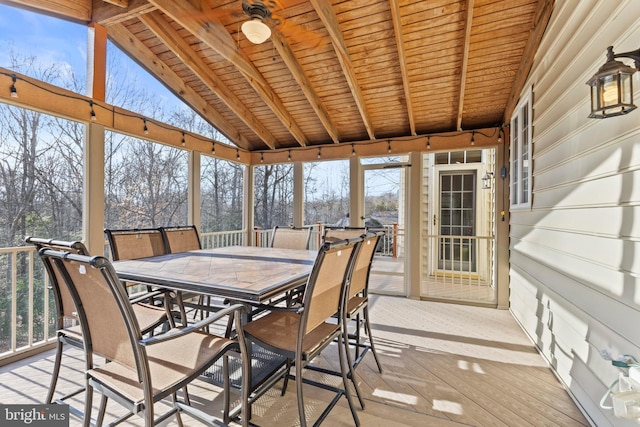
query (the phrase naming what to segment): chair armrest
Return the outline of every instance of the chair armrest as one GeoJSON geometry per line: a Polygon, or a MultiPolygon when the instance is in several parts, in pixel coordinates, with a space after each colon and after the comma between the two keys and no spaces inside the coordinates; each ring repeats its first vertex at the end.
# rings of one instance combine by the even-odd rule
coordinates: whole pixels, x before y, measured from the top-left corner
{"type": "Polygon", "coordinates": [[[128,300],[133,304],[144,301],[156,296],[160,296],[165,294],[169,291],[165,290],[154,290],[156,291],[145,292],[141,294],[135,295],[134,295],[128,300]]]}
{"type": "Polygon", "coordinates": [[[256,308],[256,309],[261,311],[284,312],[293,312],[299,314],[304,311],[304,307],[300,305],[298,306],[292,306],[288,307],[284,306],[280,306],[265,304],[252,304],[251,306],[256,308]]]}
{"type": "Polygon", "coordinates": [[[236,304],[217,312],[214,314],[198,322],[182,328],[173,330],[163,334],[140,340],[140,344],[143,346],[147,346],[170,340],[199,330],[208,325],[228,315],[236,315],[236,312],[240,312],[245,310],[244,306],[240,304],[236,304]]]}

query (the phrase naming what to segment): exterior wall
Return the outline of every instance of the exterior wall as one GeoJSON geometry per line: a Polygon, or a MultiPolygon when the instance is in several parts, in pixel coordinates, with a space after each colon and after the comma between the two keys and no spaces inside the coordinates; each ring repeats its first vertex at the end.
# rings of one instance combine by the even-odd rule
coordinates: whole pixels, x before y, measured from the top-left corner
{"type": "MultiPolygon", "coordinates": [[[[620,372],[601,356],[600,351],[609,348],[614,355],[629,354],[640,357],[640,109],[623,116],[601,120],[589,119],[589,88],[584,84],[605,61],[606,47],[612,45],[617,53],[640,48],[640,1],[568,0],[556,2],[552,18],[539,49],[526,87],[533,87],[533,176],[532,209],[510,211],[510,309],[587,415],[598,426],[615,426],[638,425],[633,421],[614,418],[612,411],[600,408],[599,401],[620,372]]],[[[640,73],[634,73],[635,104],[640,102],[640,73]]],[[[621,59],[630,66],[631,60],[621,59]]]]}

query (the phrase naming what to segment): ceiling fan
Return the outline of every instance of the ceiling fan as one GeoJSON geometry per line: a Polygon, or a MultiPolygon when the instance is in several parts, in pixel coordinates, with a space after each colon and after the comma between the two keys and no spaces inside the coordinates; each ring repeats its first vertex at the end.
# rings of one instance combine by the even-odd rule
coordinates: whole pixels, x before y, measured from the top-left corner
{"type": "MultiPolygon", "coordinates": [[[[244,14],[250,17],[250,20],[244,22],[241,27],[241,30],[250,42],[256,44],[260,44],[267,40],[271,35],[271,28],[264,22],[274,22],[276,26],[281,23],[279,19],[274,19],[270,8],[262,1],[255,1],[253,2],[243,1],[242,6],[244,14]]],[[[277,3],[270,1],[273,8],[277,3]]]]}
{"type": "Polygon", "coordinates": [[[305,2],[302,0],[241,0],[242,10],[225,8],[207,10],[200,13],[223,21],[225,15],[240,18],[250,18],[242,24],[240,30],[249,41],[254,44],[262,44],[270,38],[274,29],[291,39],[295,40],[310,48],[315,49],[322,47],[326,43],[326,39],[322,34],[309,30],[286,19],[275,14],[305,2]]]}

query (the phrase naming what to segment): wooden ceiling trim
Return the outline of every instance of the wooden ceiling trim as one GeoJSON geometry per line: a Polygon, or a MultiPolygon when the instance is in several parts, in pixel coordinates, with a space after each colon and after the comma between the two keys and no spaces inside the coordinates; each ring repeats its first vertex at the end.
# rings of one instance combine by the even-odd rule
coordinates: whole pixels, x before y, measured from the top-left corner
{"type": "Polygon", "coordinates": [[[474,4],[474,0],[467,0],[466,9],[466,14],[465,31],[462,60],[460,75],[459,95],[456,128],[458,130],[462,130],[462,124],[464,107],[465,89],[467,77],[467,72],[469,56],[469,49],[473,22],[474,4]]]}
{"type": "Polygon", "coordinates": [[[183,80],[163,63],[158,61],[157,57],[120,23],[109,27],[108,31],[110,39],[133,59],[139,63],[151,74],[166,85],[186,103],[199,113],[230,140],[235,142],[239,146],[248,149],[253,148],[252,144],[231,125],[199,95],[192,89],[184,84],[183,80]]]}
{"type": "Polygon", "coordinates": [[[285,41],[278,31],[272,31],[271,40],[277,51],[306,97],[317,116],[331,139],[335,143],[339,143],[339,135],[327,112],[308,79],[290,47],[285,41]]]}
{"type": "Polygon", "coordinates": [[[276,141],[274,136],[269,131],[244,105],[226,86],[222,81],[194,51],[184,41],[160,14],[159,10],[139,17],[155,35],[164,42],[167,47],[190,68],[193,73],[212,91],[254,132],[260,137],[268,147],[274,149],[276,145],[276,141]]]}
{"type": "Polygon", "coordinates": [[[534,58],[545,30],[549,22],[555,4],[555,0],[538,0],[534,21],[530,30],[528,41],[521,59],[520,66],[516,75],[516,79],[512,86],[504,112],[504,123],[509,123],[513,112],[521,93],[532,66],[534,58]]]}
{"type": "Polygon", "coordinates": [[[92,10],[90,1],[84,1],[80,2],[76,0],[50,0],[46,1],[38,0],[3,0],[3,2],[20,8],[35,10],[41,13],[46,12],[55,16],[87,24],[91,21],[92,10]]]}
{"type": "Polygon", "coordinates": [[[360,113],[361,118],[370,139],[375,139],[375,134],[365,103],[364,97],[360,90],[342,34],[339,28],[339,23],[330,3],[322,0],[311,0],[311,3],[327,29],[333,46],[354,99],[360,113]]]}
{"type": "Polygon", "coordinates": [[[220,22],[210,16],[205,20],[200,11],[187,2],[175,2],[171,0],[148,0],[174,20],[188,30],[234,65],[244,76],[260,97],[271,109],[300,145],[304,146],[308,144],[307,138],[295,121],[287,111],[279,98],[272,91],[267,82],[257,69],[246,57],[241,51],[237,50],[231,36],[220,22]]]}
{"type": "Polygon", "coordinates": [[[129,6],[129,1],[127,0],[102,0],[106,3],[107,3],[123,8],[125,8],[129,6]]]}
{"type": "Polygon", "coordinates": [[[404,49],[404,40],[402,30],[402,26],[400,18],[400,10],[398,0],[390,0],[390,7],[394,29],[394,35],[399,63],[404,94],[404,100],[411,135],[416,135],[416,131],[415,118],[413,110],[413,101],[412,99],[407,68],[406,55],[404,49]]]}

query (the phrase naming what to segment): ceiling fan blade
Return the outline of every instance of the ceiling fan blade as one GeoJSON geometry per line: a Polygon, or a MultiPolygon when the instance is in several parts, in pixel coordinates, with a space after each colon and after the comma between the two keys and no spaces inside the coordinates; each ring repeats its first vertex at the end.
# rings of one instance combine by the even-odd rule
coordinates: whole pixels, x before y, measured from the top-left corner
{"type": "Polygon", "coordinates": [[[279,23],[276,27],[281,34],[291,41],[301,44],[307,48],[314,50],[321,50],[327,43],[327,37],[315,31],[309,30],[300,25],[297,25],[288,20],[276,16],[272,16],[273,20],[279,23]]]}

